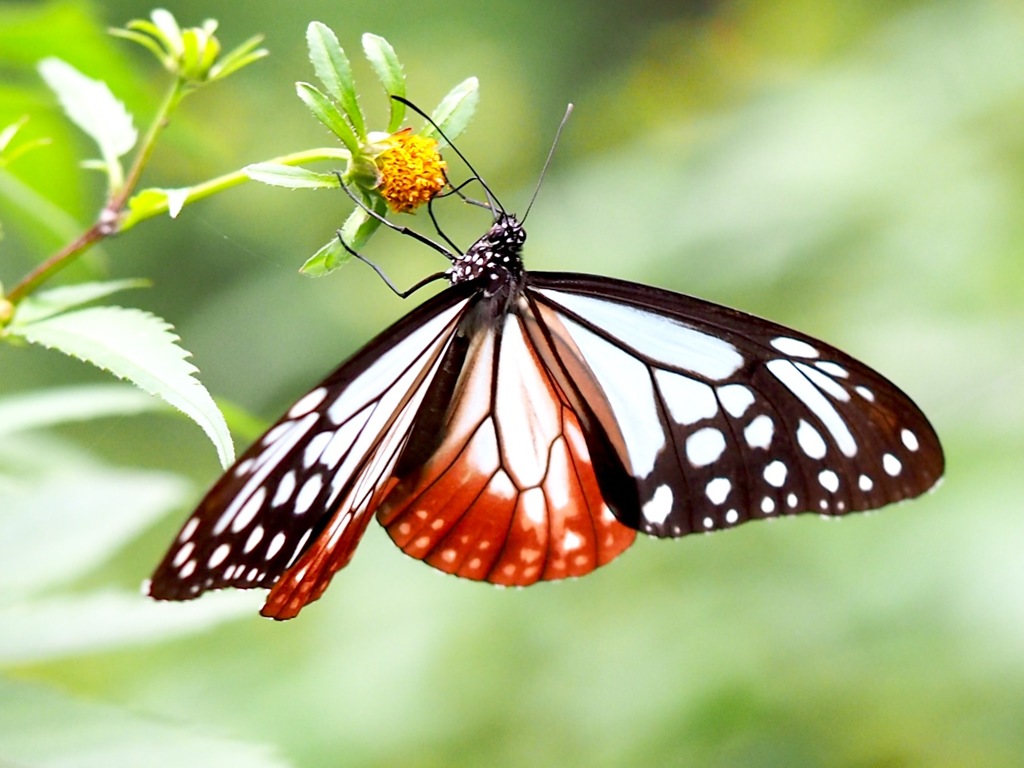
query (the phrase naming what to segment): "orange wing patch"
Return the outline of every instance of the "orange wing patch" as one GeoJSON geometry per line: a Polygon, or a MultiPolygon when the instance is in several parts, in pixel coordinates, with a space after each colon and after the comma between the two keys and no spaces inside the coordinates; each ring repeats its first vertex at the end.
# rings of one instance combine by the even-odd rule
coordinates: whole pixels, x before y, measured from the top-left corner
{"type": "Polygon", "coordinates": [[[507,316],[502,334],[480,333],[473,340],[446,418],[444,437],[435,453],[416,473],[400,479],[378,510],[378,519],[401,550],[445,572],[468,578],[512,586],[583,575],[617,557],[634,542],[636,531],[619,523],[603,500],[580,424],[564,393],[549,374],[515,314],[507,316]]]}

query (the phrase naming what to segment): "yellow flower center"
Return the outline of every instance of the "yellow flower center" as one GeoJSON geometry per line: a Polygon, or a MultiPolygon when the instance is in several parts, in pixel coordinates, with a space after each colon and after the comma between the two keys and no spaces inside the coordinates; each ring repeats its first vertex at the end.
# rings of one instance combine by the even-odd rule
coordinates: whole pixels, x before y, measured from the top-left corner
{"type": "Polygon", "coordinates": [[[430,201],[446,184],[445,170],[446,162],[439,156],[437,140],[413,134],[410,127],[390,136],[388,142],[391,146],[379,154],[375,161],[380,174],[380,181],[377,190],[394,212],[410,212],[419,206],[430,201]]]}

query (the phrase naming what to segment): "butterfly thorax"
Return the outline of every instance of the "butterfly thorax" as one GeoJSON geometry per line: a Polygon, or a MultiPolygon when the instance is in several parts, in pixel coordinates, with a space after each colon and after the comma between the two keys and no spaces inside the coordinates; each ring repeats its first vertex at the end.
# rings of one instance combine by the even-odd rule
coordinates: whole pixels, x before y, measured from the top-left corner
{"type": "Polygon", "coordinates": [[[463,254],[456,257],[447,274],[452,285],[477,280],[484,282],[483,293],[489,297],[501,293],[514,294],[522,282],[523,268],[521,253],[526,237],[524,226],[511,214],[501,214],[491,228],[463,254]]]}

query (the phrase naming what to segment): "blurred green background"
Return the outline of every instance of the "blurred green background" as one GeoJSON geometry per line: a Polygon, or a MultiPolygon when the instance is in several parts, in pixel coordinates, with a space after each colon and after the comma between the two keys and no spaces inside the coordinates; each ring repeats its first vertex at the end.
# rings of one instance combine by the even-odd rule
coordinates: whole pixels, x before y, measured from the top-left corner
{"type": "MultiPolygon", "coordinates": [[[[272,56],[186,100],[163,139],[143,184],[181,187],[290,151],[332,143],[294,95],[294,80],[313,80],[303,30],[314,18],[331,26],[353,58],[366,110],[380,122],[386,108],[358,45],[364,30],[387,36],[406,64],[412,99],[428,108],[467,75],[481,78],[481,106],[459,145],[512,211],[524,209],[567,101],[577,106],[530,219],[529,267],[597,272],[679,290],[764,315],[830,341],[884,372],[923,406],[945,442],[949,473],[937,493],[883,512],[826,523],[813,516],[676,541],[641,540],[615,563],[579,581],[508,591],[450,578],[402,555],[373,524],[353,563],[300,619],[279,625],[256,616],[263,594],[214,595],[190,605],[151,605],[136,593],[219,466],[196,425],[164,413],[123,416],[8,437],[0,447],[0,663],[0,765],[509,766],[517,765],[1020,766],[1024,752],[1024,391],[1024,5],[1002,2],[587,2],[239,2],[166,0],[182,25],[217,17],[226,47],[263,32],[272,56]],[[120,517],[132,531],[96,546],[97,533],[120,517]],[[32,479],[37,515],[16,517],[32,479]]],[[[269,420],[360,345],[423,298],[400,301],[358,264],[318,281],[296,271],[344,219],[351,205],[341,193],[287,191],[250,183],[108,241],[68,278],[147,276],[153,288],[116,298],[172,321],[210,390],[269,420]]],[[[99,176],[76,167],[93,149],[64,119],[33,68],[44,55],[59,55],[112,87],[144,125],[164,87],[163,74],[144,51],[102,32],[151,10],[134,1],[0,4],[0,126],[31,113],[25,136],[53,136],[54,144],[24,157],[0,179],[0,281],[7,286],[90,222],[102,199],[99,176]]],[[[0,346],[0,396],[108,378],[55,352],[0,346]]],[[[437,256],[385,231],[367,249],[400,286],[441,267],[437,256]]],[[[465,245],[487,224],[484,213],[443,205],[444,226],[465,245]]]]}

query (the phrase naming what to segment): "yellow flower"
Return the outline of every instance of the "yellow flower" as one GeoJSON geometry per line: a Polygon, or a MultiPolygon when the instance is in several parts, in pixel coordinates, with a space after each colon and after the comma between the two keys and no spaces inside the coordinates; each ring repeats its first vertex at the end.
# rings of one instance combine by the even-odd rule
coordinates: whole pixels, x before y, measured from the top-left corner
{"type": "Polygon", "coordinates": [[[413,134],[410,127],[389,136],[384,142],[389,146],[376,157],[375,162],[380,175],[380,180],[376,190],[384,198],[391,209],[396,212],[410,212],[419,206],[430,201],[447,183],[445,173],[446,163],[439,154],[437,140],[413,134]]]}

